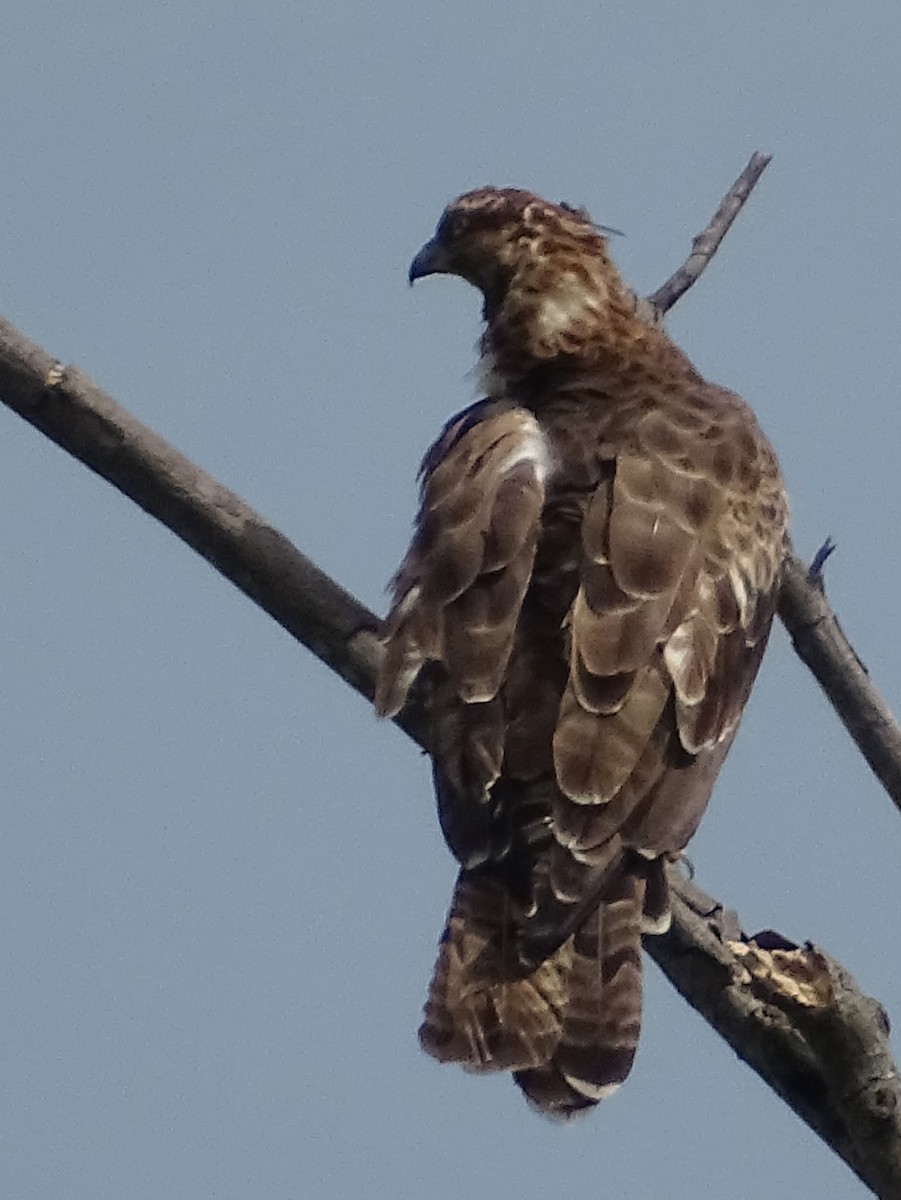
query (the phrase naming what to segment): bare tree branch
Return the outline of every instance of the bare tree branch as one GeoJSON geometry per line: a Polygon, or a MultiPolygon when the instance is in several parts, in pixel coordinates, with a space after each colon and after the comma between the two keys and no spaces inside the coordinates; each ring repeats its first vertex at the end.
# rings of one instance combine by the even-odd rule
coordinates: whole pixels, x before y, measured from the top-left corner
{"type": "Polygon", "coordinates": [[[0,398],[9,407],[168,527],[351,685],[372,699],[372,659],[366,652],[364,639],[352,640],[365,626],[374,631],[379,620],[325,575],[235,493],[228,490],[125,410],[75,366],[65,368],[0,317],[0,398]]]}
{"type": "Polygon", "coordinates": [[[901,729],[891,711],[873,684],[865,667],[849,642],[825,597],[818,576],[815,581],[800,560],[791,555],[786,561],[779,601],[779,615],[791,637],[794,649],[813,674],[873,771],[897,807],[901,811],[901,729]]]}
{"type": "Polygon", "coordinates": [[[647,303],[661,316],[666,313],[697,280],[713,258],[727,232],[744,205],[763,172],[771,160],[771,156],[755,152],[744,169],[725,196],[706,228],[693,239],[691,253],[683,265],[659,288],[647,298],[647,303]]]}
{"type": "Polygon", "coordinates": [[[848,1165],[879,1198],[901,1197],[901,1086],[889,1046],[887,1015],[878,1003],[860,992],[850,974],[827,954],[810,944],[800,948],[769,932],[749,938],[741,929],[736,915],[725,911],[718,903],[672,869],[674,922],[668,934],[644,939],[645,947],[680,993],[738,1054],[848,1165]],[[774,941],[778,949],[765,948],[774,941]]]}
{"type": "MultiPolygon", "coordinates": [[[[647,948],[677,988],[755,1071],[834,1149],[879,1197],[901,1196],[901,1091],[887,1045],[887,1025],[879,1005],[860,994],[845,970],[816,948],[770,951],[762,938],[749,940],[716,902],[676,875],[674,923],[669,935],[646,939],[647,948]]],[[[171,529],[360,693],[370,699],[379,655],[378,618],[330,579],[250,507],[126,412],[76,368],[64,368],[0,317],[0,400],[171,529]]],[[[892,797],[901,775],[901,748],[891,717],[841,633],[823,595],[793,558],[787,564],[781,611],[803,659],[816,675],[892,797]]],[[[696,240],[688,264],[650,299],[662,313],[698,278],[767,161],[756,155],[704,234],[696,240]]],[[[416,694],[396,720],[420,746],[428,750],[428,725],[422,692],[416,694]]]]}

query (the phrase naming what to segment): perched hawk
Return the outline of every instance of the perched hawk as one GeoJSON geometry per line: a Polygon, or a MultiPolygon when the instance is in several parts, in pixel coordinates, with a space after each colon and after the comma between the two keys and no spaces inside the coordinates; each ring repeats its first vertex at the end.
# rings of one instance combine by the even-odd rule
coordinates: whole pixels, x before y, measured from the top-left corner
{"type": "Polygon", "coordinates": [[[442,830],[461,867],[427,1002],[419,1039],[429,1055],[480,1071],[509,1071],[538,1110],[563,1117],[595,1105],[626,1078],[636,1050],[641,1014],[641,933],[665,931],[670,917],[665,869],[693,835],[741,717],[770,629],[786,535],[787,505],[777,460],[750,410],[737,395],[705,381],[667,335],[636,316],[636,302],[608,256],[606,240],[582,210],[549,203],[523,190],[485,188],[452,202],[410,268],[410,281],[435,273],[457,274],[484,295],[481,382],[486,397],[450,420],[423,462],[421,501],[413,543],[396,577],[375,704],[381,714],[396,714],[421,669],[428,670],[435,788],[442,830]]]}

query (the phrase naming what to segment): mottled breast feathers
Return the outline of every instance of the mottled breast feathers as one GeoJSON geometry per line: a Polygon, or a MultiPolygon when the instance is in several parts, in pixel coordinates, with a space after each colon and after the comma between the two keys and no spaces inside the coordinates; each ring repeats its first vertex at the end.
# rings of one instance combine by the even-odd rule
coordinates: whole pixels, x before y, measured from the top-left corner
{"type": "Polygon", "coordinates": [[[411,278],[435,272],[458,273],[483,290],[487,327],[482,346],[489,396],[451,420],[423,462],[421,503],[413,542],[395,580],[375,705],[386,716],[398,712],[420,670],[429,662],[434,772],[442,829],[462,868],[420,1034],[429,1053],[480,1070],[512,1070],[527,1096],[543,1111],[565,1115],[593,1105],[625,1077],[634,1054],[640,1016],[640,931],[667,925],[666,863],[681,851],[697,826],[747,699],[772,622],[788,511],[776,458],[748,408],[738,397],[703,380],[663,331],[646,326],[606,253],[605,240],[584,214],[514,190],[484,189],[456,200],[411,268],[411,278]]]}

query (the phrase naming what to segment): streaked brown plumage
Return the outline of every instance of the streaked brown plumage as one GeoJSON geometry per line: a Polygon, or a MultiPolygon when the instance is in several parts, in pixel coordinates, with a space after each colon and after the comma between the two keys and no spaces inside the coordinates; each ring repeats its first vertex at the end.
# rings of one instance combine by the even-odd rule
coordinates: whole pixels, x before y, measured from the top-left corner
{"type": "Polygon", "coordinates": [[[607,254],[606,240],[584,212],[548,203],[527,192],[489,187],[453,201],[411,268],[411,280],[435,272],[458,274],[483,291],[486,328],[481,347],[484,399],[450,420],[423,463],[421,505],[411,548],[395,579],[376,703],[381,714],[397,713],[419,671],[430,663],[434,774],[442,830],[461,868],[420,1031],[422,1046],[435,1057],[477,1071],[508,1070],[539,1110],[564,1116],[592,1106],[625,1079],[635,1053],[641,1015],[641,931],[662,931],[670,919],[665,869],[695,831],[747,700],[771,624],[786,534],[787,506],[777,460],[748,407],[735,395],[705,381],[663,331],[646,324],[607,254]]]}

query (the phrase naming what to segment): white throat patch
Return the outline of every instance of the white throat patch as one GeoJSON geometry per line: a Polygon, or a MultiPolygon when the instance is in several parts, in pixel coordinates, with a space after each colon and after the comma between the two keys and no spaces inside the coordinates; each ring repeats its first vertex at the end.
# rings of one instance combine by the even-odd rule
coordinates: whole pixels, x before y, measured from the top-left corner
{"type": "Polygon", "coordinates": [[[585,320],[596,321],[606,300],[606,294],[599,280],[592,281],[594,285],[590,290],[586,289],[584,280],[567,271],[546,294],[537,307],[537,324],[543,338],[551,339],[585,320]]]}

